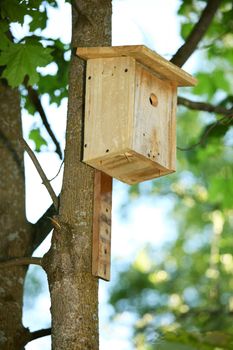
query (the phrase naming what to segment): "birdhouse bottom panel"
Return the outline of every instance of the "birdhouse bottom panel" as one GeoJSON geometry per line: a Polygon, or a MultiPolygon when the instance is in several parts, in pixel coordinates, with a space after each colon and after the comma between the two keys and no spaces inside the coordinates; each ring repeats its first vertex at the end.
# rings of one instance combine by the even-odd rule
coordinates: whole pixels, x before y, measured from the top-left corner
{"type": "Polygon", "coordinates": [[[140,154],[130,149],[126,149],[119,153],[106,155],[103,159],[103,157],[84,161],[89,165],[104,172],[109,175],[121,181],[131,185],[136,184],[142,181],[148,180],[165,175],[171,173],[175,171],[174,169],[168,169],[162,166],[156,162],[152,160],[147,158],[140,154]]]}

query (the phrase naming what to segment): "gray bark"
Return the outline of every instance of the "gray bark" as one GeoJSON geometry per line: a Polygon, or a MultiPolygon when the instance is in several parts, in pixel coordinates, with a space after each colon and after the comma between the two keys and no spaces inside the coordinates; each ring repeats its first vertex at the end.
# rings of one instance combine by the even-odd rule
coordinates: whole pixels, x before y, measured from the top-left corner
{"type": "MultiPolygon", "coordinates": [[[[51,249],[45,258],[51,296],[52,328],[52,348],[56,350],[89,350],[95,350],[99,349],[98,326],[98,280],[91,275],[92,226],[94,170],[81,162],[82,155],[84,96],[84,79],[85,63],[73,54],[70,70],[69,81],[69,98],[65,156],[64,177],[60,203],[60,210],[57,219],[61,228],[54,230],[51,249]]],[[[109,46],[111,42],[111,0],[80,0],[73,8],[73,22],[72,45],[75,48],[79,46],[109,46]]]]}
{"type": "MultiPolygon", "coordinates": [[[[23,150],[19,142],[21,135],[21,117],[19,94],[16,89],[12,89],[0,83],[0,157],[1,161],[0,166],[0,259],[4,260],[9,258],[25,256],[30,242],[29,227],[25,218],[25,202],[24,179],[23,150]]],[[[0,349],[4,350],[21,349],[23,345],[26,331],[23,327],[22,320],[23,284],[27,268],[20,266],[15,267],[0,269],[0,349]]]]}

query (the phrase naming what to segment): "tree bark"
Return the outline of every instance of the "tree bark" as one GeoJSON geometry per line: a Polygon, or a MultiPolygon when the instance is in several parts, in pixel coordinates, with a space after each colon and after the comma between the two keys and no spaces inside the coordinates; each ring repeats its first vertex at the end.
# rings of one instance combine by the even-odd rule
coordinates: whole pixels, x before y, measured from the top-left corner
{"type": "Polygon", "coordinates": [[[90,167],[81,162],[82,156],[82,147],[84,123],[84,62],[75,56],[75,48],[79,46],[101,46],[110,45],[111,39],[111,0],[81,0],[74,3],[72,18],[73,22],[72,43],[74,51],[71,63],[69,79],[69,98],[65,156],[63,185],[60,200],[60,207],[59,214],[56,219],[59,224],[53,234],[51,249],[45,257],[51,297],[52,329],[52,349],[61,350],[95,350],[99,349],[98,326],[98,280],[91,275],[92,228],[94,170],[90,167]]]}
{"type": "MultiPolygon", "coordinates": [[[[25,256],[27,253],[27,248],[30,243],[29,228],[25,218],[25,193],[23,155],[23,150],[18,140],[22,136],[20,115],[21,117],[19,93],[16,89],[12,89],[0,83],[0,152],[1,156],[0,175],[0,255],[0,259],[6,259],[25,256]]],[[[0,269],[0,348],[3,350],[15,350],[22,349],[24,341],[25,330],[22,323],[23,284],[26,272],[26,267],[20,266],[5,268],[0,269]]]]}

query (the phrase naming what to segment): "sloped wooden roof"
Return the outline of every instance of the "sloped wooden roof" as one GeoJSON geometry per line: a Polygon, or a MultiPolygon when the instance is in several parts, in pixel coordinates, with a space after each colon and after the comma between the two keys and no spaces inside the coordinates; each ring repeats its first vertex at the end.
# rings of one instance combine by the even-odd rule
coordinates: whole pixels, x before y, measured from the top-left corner
{"type": "Polygon", "coordinates": [[[171,81],[177,84],[177,86],[191,86],[196,85],[197,81],[195,78],[183,70],[167,60],[155,52],[143,45],[134,45],[130,46],[122,46],[100,47],[81,47],[77,49],[77,55],[85,60],[99,58],[124,57],[126,56],[135,58],[137,61],[147,67],[156,74],[162,79],[171,81]]]}

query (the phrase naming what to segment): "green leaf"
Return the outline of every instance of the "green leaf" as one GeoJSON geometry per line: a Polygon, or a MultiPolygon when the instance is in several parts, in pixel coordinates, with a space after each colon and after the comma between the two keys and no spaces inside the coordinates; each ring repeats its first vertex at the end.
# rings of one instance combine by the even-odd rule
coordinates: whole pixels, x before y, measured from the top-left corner
{"type": "Polygon", "coordinates": [[[41,0],[28,0],[28,6],[33,9],[39,9],[39,8],[41,4],[41,0]]]}
{"type": "Polygon", "coordinates": [[[31,13],[32,19],[32,20],[29,25],[30,27],[30,31],[34,32],[35,30],[40,29],[44,29],[46,26],[48,17],[47,16],[47,11],[41,12],[37,10],[38,11],[33,11],[33,13],[31,13]]]}
{"type": "Polygon", "coordinates": [[[39,42],[37,45],[29,44],[11,44],[8,49],[1,52],[0,57],[0,65],[7,65],[3,72],[2,77],[6,78],[9,84],[13,87],[20,85],[23,81],[26,75],[29,77],[29,84],[32,85],[38,82],[39,76],[38,72],[36,70],[37,67],[44,67],[52,61],[51,50],[50,48],[44,48],[39,42]]]}
{"type": "Polygon", "coordinates": [[[27,6],[25,1],[18,2],[20,1],[17,0],[1,0],[1,16],[4,20],[5,19],[9,20],[9,22],[18,22],[22,25],[24,21],[24,17],[27,13],[27,6]]]}
{"type": "Polygon", "coordinates": [[[8,24],[7,20],[3,20],[1,21],[0,22],[0,50],[3,50],[7,48],[11,43],[11,42],[6,34],[6,33],[9,29],[9,22],[8,24]]]}
{"type": "Polygon", "coordinates": [[[216,69],[211,72],[199,72],[196,76],[198,81],[198,85],[193,88],[193,92],[198,95],[205,95],[209,97],[210,98],[212,98],[216,92],[216,91],[221,90],[227,93],[231,93],[231,86],[224,71],[221,69],[216,69]]]}
{"type": "Polygon", "coordinates": [[[193,0],[186,0],[182,2],[178,11],[178,14],[183,16],[187,17],[189,16],[191,11],[193,11],[193,0]]]}
{"type": "Polygon", "coordinates": [[[6,33],[9,29],[9,24],[7,20],[4,20],[0,21],[0,30],[4,33],[6,33]]]}
{"type": "Polygon", "coordinates": [[[193,24],[191,23],[184,23],[183,25],[182,23],[181,31],[181,35],[183,39],[186,39],[190,33],[193,27],[193,24]]]}
{"type": "Polygon", "coordinates": [[[35,105],[33,104],[28,96],[27,94],[27,96],[23,96],[21,97],[22,107],[26,109],[27,110],[29,114],[34,115],[37,110],[36,109],[35,105]]]}
{"type": "Polygon", "coordinates": [[[222,100],[219,104],[221,106],[223,106],[230,109],[231,108],[233,108],[233,95],[228,95],[227,97],[222,100]]]}
{"type": "Polygon", "coordinates": [[[0,50],[7,50],[11,43],[7,36],[1,29],[0,27],[0,50]]]}
{"type": "Polygon", "coordinates": [[[212,78],[214,83],[216,87],[216,89],[220,89],[228,93],[229,91],[230,93],[230,85],[227,79],[226,80],[225,72],[223,70],[217,69],[211,74],[211,78],[212,78]]]}
{"type": "Polygon", "coordinates": [[[201,95],[206,95],[211,98],[214,94],[216,90],[215,86],[214,84],[210,84],[211,76],[212,76],[211,73],[199,72],[200,73],[196,74],[196,79],[197,77],[198,82],[197,86],[196,86],[192,89],[194,94],[201,95]]]}
{"type": "Polygon", "coordinates": [[[223,167],[222,172],[222,173],[226,172],[227,174],[227,171],[230,175],[229,177],[225,176],[217,177],[212,178],[209,186],[209,199],[215,203],[218,203],[225,208],[232,208],[233,188],[232,168],[228,168],[228,172],[225,166],[225,170],[223,167]]]}
{"type": "Polygon", "coordinates": [[[40,152],[41,146],[46,145],[47,145],[47,144],[46,140],[42,137],[40,133],[40,129],[38,128],[34,128],[36,129],[32,129],[29,134],[29,139],[33,140],[35,144],[35,151],[40,152]]]}
{"type": "Polygon", "coordinates": [[[38,92],[40,95],[45,93],[49,94],[50,99],[50,103],[55,103],[59,106],[63,98],[68,96],[68,88],[67,90],[68,82],[68,72],[69,62],[64,59],[64,53],[69,51],[69,45],[65,45],[59,40],[55,40],[51,46],[48,46],[53,50],[52,54],[54,62],[58,65],[58,70],[55,75],[40,76],[40,79],[38,83],[38,92]]]}

